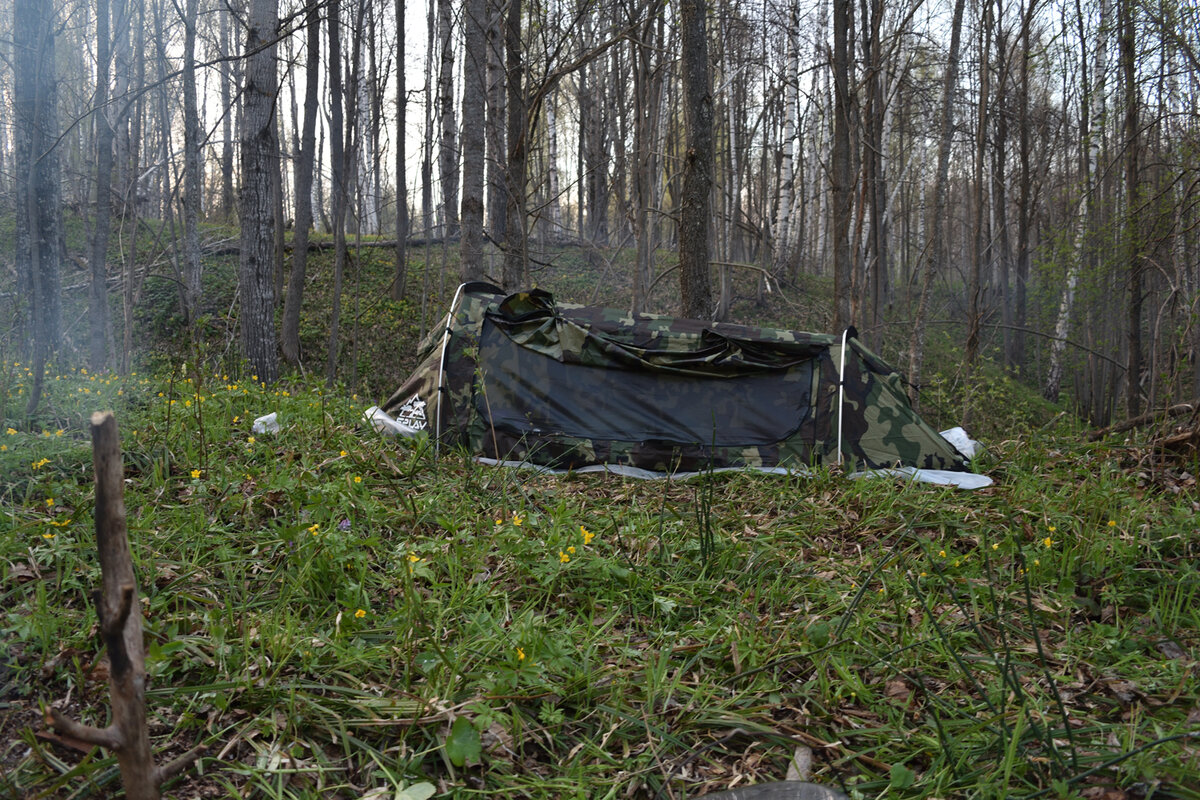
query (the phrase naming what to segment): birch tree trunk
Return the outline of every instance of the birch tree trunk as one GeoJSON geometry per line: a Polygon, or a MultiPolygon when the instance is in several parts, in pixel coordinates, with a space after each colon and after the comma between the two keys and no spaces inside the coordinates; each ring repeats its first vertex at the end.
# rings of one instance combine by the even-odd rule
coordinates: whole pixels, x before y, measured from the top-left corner
{"type": "Polygon", "coordinates": [[[552,243],[560,239],[563,231],[560,198],[559,170],[557,166],[558,154],[557,108],[558,96],[556,91],[550,90],[544,101],[547,140],[546,144],[547,166],[546,164],[547,179],[546,222],[548,223],[547,240],[552,243]]]}
{"type": "Polygon", "coordinates": [[[1105,78],[1107,67],[1108,28],[1110,13],[1110,0],[1100,0],[1099,19],[1095,39],[1089,102],[1090,112],[1083,115],[1080,128],[1082,146],[1085,151],[1082,161],[1083,170],[1079,199],[1076,210],[1076,227],[1073,257],[1069,259],[1056,322],[1054,337],[1050,344],[1049,368],[1043,394],[1050,401],[1057,402],[1061,390],[1066,342],[1072,320],[1074,303],[1081,267],[1086,262],[1089,245],[1089,236],[1096,208],[1093,178],[1097,173],[1100,143],[1103,135],[1106,106],[1105,78]]]}
{"type": "Polygon", "coordinates": [[[798,11],[793,6],[788,12],[788,23],[786,31],[787,51],[786,69],[784,73],[785,97],[783,108],[783,129],[782,134],[775,230],[775,255],[774,264],[776,272],[781,275],[785,273],[791,260],[791,243],[794,183],[793,158],[796,141],[796,119],[798,112],[799,80],[798,11]]]}

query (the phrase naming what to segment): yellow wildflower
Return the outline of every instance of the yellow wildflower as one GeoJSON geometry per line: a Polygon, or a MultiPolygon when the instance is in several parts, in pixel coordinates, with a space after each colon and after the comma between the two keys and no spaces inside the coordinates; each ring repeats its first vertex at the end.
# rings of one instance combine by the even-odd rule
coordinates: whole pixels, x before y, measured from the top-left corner
{"type": "Polygon", "coordinates": [[[559,557],[560,563],[566,563],[570,561],[570,555],[565,552],[560,550],[559,557]]]}
{"type": "Polygon", "coordinates": [[[57,429],[54,434],[56,437],[60,437],[64,435],[64,430],[62,429],[57,429]]]}
{"type": "Polygon", "coordinates": [[[345,457],[348,455],[347,451],[343,450],[342,449],[339,453],[340,457],[345,457]]]}
{"type": "Polygon", "coordinates": [[[315,523],[307,528],[307,529],[313,536],[317,536],[319,531],[319,523],[315,523]]]}
{"type": "Polygon", "coordinates": [[[199,479],[202,473],[200,469],[192,469],[190,474],[193,479],[199,479]]]}
{"type": "Polygon", "coordinates": [[[945,558],[947,554],[945,550],[943,549],[939,551],[939,556],[945,558]]]}
{"type": "Polygon", "coordinates": [[[515,526],[519,526],[524,522],[524,517],[517,512],[513,511],[511,518],[512,522],[515,526]]]}
{"type": "Polygon", "coordinates": [[[250,444],[254,444],[256,440],[254,436],[249,436],[247,439],[247,443],[250,444]]]}
{"type": "Polygon", "coordinates": [[[47,498],[45,501],[46,506],[51,507],[53,507],[55,503],[54,498],[50,497],[52,498],[47,498]]]}
{"type": "Polygon", "coordinates": [[[571,555],[575,555],[576,550],[574,546],[568,546],[566,552],[571,555]]]}
{"type": "Polygon", "coordinates": [[[354,483],[359,484],[361,484],[362,480],[362,476],[355,476],[354,479],[354,483]]]}
{"type": "Polygon", "coordinates": [[[17,434],[17,430],[9,426],[6,430],[6,434],[11,436],[17,434]]]}
{"type": "Polygon", "coordinates": [[[581,524],[580,529],[583,539],[583,544],[586,545],[590,544],[590,543],[595,536],[595,534],[589,531],[583,526],[581,524]]]}
{"type": "Polygon", "coordinates": [[[1053,539],[1047,535],[1042,541],[1043,547],[1049,548],[1053,546],[1053,539]]]}
{"type": "Polygon", "coordinates": [[[516,650],[518,661],[525,661],[526,655],[522,647],[517,647],[516,650]]]}
{"type": "Polygon", "coordinates": [[[49,540],[55,538],[56,534],[54,533],[49,532],[41,534],[43,538],[49,540]]]}
{"type": "Polygon", "coordinates": [[[1109,519],[1107,523],[1108,528],[1109,527],[1116,527],[1117,522],[1113,519],[1109,519]]]}
{"type": "Polygon", "coordinates": [[[992,550],[998,550],[1000,545],[998,544],[1000,543],[993,543],[992,546],[992,550]]]}
{"type": "Polygon", "coordinates": [[[366,612],[364,609],[360,608],[355,611],[354,617],[361,619],[366,616],[366,612]]]}

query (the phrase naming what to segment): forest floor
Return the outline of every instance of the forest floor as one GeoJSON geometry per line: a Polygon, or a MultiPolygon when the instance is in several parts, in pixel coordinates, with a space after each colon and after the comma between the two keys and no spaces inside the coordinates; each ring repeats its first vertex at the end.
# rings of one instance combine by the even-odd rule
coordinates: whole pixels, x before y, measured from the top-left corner
{"type": "MultiPolygon", "coordinates": [[[[98,586],[88,414],[102,406],[116,410],[126,458],[126,503],[147,635],[151,735],[161,761],[202,743],[208,755],[166,789],[170,797],[407,798],[446,796],[685,798],[800,772],[858,798],[997,797],[1200,798],[1200,498],[1195,457],[1174,458],[1133,434],[1092,443],[1070,418],[994,372],[971,396],[989,415],[974,432],[987,446],[976,467],[997,483],[972,493],[884,479],[851,481],[831,470],[807,478],[724,473],[687,481],[640,482],[602,474],[551,477],[477,465],[458,452],[433,453],[428,441],[383,439],[360,422],[363,409],[400,381],[420,325],[420,300],[396,304],[365,291],[359,295],[359,379],[334,392],[299,374],[264,388],[225,356],[228,321],[214,313],[205,344],[179,347],[162,307],[141,320],[158,346],[138,374],[119,376],[66,367],[51,375],[43,413],[34,426],[14,422],[31,377],[22,363],[0,363],[6,422],[0,433],[0,797],[110,797],[120,784],[114,756],[49,731],[42,719],[48,706],[101,726],[107,715],[107,667],[89,595],[98,586]],[[256,435],[252,420],[276,411],[280,432],[256,435]]],[[[965,396],[950,370],[927,381],[927,407],[950,418],[965,396]]],[[[316,352],[324,334],[316,317],[305,320],[305,342],[316,352]]],[[[424,317],[441,302],[431,290],[424,317]]]]}

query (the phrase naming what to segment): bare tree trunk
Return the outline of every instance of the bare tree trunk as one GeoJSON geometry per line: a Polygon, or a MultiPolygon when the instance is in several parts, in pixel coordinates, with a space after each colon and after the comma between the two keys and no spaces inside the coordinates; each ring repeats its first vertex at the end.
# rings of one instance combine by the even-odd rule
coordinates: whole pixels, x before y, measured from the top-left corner
{"type": "MultiPolygon", "coordinates": [[[[432,151],[434,139],[433,130],[434,109],[433,104],[433,46],[426,46],[426,53],[423,92],[425,119],[423,135],[422,174],[422,206],[424,238],[426,243],[426,255],[423,273],[427,281],[430,274],[428,252],[429,243],[432,237],[432,228],[434,217],[434,211],[432,194],[432,151]]],[[[428,0],[426,17],[427,29],[426,43],[433,42],[435,34],[435,0],[428,0]]]]}
{"type": "Polygon", "coordinates": [[[863,16],[864,48],[869,59],[869,66],[866,81],[867,103],[864,126],[863,170],[867,184],[864,188],[870,212],[870,232],[869,251],[871,255],[869,277],[870,312],[869,316],[871,344],[878,347],[882,337],[882,304],[888,288],[890,264],[888,240],[888,181],[886,171],[885,153],[889,144],[885,134],[885,121],[887,102],[885,98],[885,67],[883,53],[883,31],[884,9],[882,0],[871,0],[869,7],[864,0],[863,16]]]}
{"type": "Polygon", "coordinates": [[[784,275],[791,260],[790,244],[791,243],[794,183],[793,156],[796,145],[796,118],[798,113],[799,80],[798,9],[789,6],[786,33],[787,60],[783,79],[784,85],[783,123],[775,230],[775,255],[774,264],[777,274],[784,275]]]}
{"type": "Polygon", "coordinates": [[[1027,287],[1031,259],[1030,232],[1033,214],[1032,201],[1033,172],[1031,164],[1030,119],[1030,52],[1032,29],[1032,18],[1038,0],[1023,0],[1020,57],[1020,77],[1018,123],[1018,150],[1020,169],[1018,204],[1017,256],[1013,292],[1013,329],[1009,361],[1019,374],[1025,370],[1025,330],[1027,315],[1027,287]]]}
{"type": "MultiPolygon", "coordinates": [[[[129,26],[137,44],[132,48],[120,37],[114,50],[115,62],[135,71],[131,88],[128,74],[125,69],[120,70],[126,91],[133,89],[135,93],[134,112],[128,129],[122,128],[122,135],[118,140],[118,150],[123,157],[118,160],[118,175],[123,164],[127,172],[135,176],[140,168],[141,144],[141,133],[145,115],[145,93],[141,90],[145,85],[145,3],[138,3],[130,8],[137,8],[139,18],[129,26]],[[122,140],[125,146],[122,151],[122,140]]],[[[132,369],[134,312],[141,289],[141,282],[136,272],[138,236],[131,236],[125,263],[123,294],[123,323],[122,372],[127,374],[132,369]]],[[[122,192],[122,217],[132,231],[136,231],[138,227],[139,210],[136,178],[119,184],[122,192]]]]}
{"type": "Polygon", "coordinates": [[[484,276],[483,251],[485,148],[485,109],[487,90],[486,29],[486,0],[467,0],[464,5],[463,23],[465,32],[462,109],[463,131],[463,180],[460,247],[461,255],[460,275],[463,282],[478,280],[484,276]]]}
{"type": "Polygon", "coordinates": [[[286,222],[284,207],[286,201],[284,165],[288,158],[284,148],[285,136],[282,115],[276,114],[276,145],[275,164],[271,175],[272,209],[274,224],[273,268],[272,273],[274,301],[278,306],[284,295],[285,250],[286,222]]]}
{"type": "Polygon", "coordinates": [[[487,30],[487,80],[488,84],[486,117],[487,179],[488,188],[487,209],[487,224],[490,238],[493,243],[505,242],[507,193],[505,164],[507,160],[505,140],[506,101],[507,81],[504,64],[504,22],[502,0],[487,0],[488,25],[487,30]]]}
{"type": "MultiPolygon", "coordinates": [[[[118,26],[128,28],[128,22],[124,0],[118,0],[116,9],[110,9],[109,0],[98,0],[96,10],[97,48],[97,83],[95,104],[96,202],[95,225],[90,259],[91,287],[89,298],[90,368],[95,372],[101,371],[107,364],[106,344],[110,326],[109,317],[107,283],[107,254],[111,223],[113,154],[114,135],[112,122],[113,110],[109,105],[109,89],[112,54],[111,49],[110,18],[116,18],[118,26]]],[[[121,106],[126,102],[123,98],[117,101],[121,106]]]]}
{"type": "Polygon", "coordinates": [[[1008,179],[1007,174],[1009,123],[1011,113],[1010,98],[1012,76],[1008,34],[1004,24],[1005,17],[1003,0],[998,0],[996,44],[998,80],[997,85],[997,107],[992,178],[996,235],[998,272],[1002,322],[1004,326],[1002,337],[1004,366],[1011,375],[1016,369],[1011,360],[1011,342],[1013,325],[1012,278],[1012,252],[1008,216],[1008,179]]]}
{"type": "Polygon", "coordinates": [[[440,179],[442,199],[443,236],[449,238],[458,235],[458,204],[459,156],[456,133],[457,129],[454,108],[454,88],[453,17],[451,9],[451,0],[438,0],[438,20],[440,39],[440,66],[438,99],[440,107],[441,135],[439,150],[440,179]]]}
{"type": "MultiPolygon", "coordinates": [[[[233,182],[233,142],[234,102],[232,88],[235,82],[233,60],[222,62],[219,69],[219,81],[221,100],[221,106],[225,111],[221,124],[222,132],[221,161],[221,208],[226,220],[231,222],[236,211],[233,182]]],[[[231,8],[228,4],[220,3],[217,10],[219,25],[219,43],[221,55],[226,58],[232,58],[234,46],[230,36],[230,24],[231,8]]]]}
{"type": "MultiPolygon", "coordinates": [[[[632,178],[632,201],[634,208],[635,263],[631,309],[635,314],[643,311],[651,281],[651,268],[653,232],[649,213],[656,200],[655,186],[659,165],[657,144],[664,72],[661,56],[663,40],[664,11],[660,8],[653,19],[648,19],[637,28],[637,36],[630,38],[629,53],[633,75],[634,97],[641,98],[632,109],[633,118],[634,166],[632,178]]],[[[621,78],[614,72],[614,83],[621,78]]]]}
{"type": "Polygon", "coordinates": [[[330,126],[333,223],[333,232],[335,241],[334,278],[326,368],[326,386],[332,386],[336,379],[339,349],[341,298],[347,254],[346,233],[346,209],[348,193],[345,152],[343,104],[344,94],[341,65],[342,54],[340,38],[341,27],[340,0],[331,0],[328,4],[328,22],[329,50],[328,61],[331,114],[330,126]]]}
{"type": "Polygon", "coordinates": [[[726,206],[723,220],[725,251],[718,269],[718,290],[713,319],[720,321],[727,319],[733,300],[732,278],[728,263],[742,259],[736,244],[739,237],[738,220],[741,202],[741,173],[740,132],[737,117],[744,104],[737,102],[743,79],[741,67],[737,54],[731,52],[735,47],[736,37],[729,22],[732,11],[727,5],[720,17],[722,47],[721,56],[723,71],[727,78],[725,105],[727,156],[726,190],[723,194],[726,206]]]}
{"type": "Polygon", "coordinates": [[[16,0],[14,8],[14,114],[17,176],[16,259],[20,293],[29,298],[28,332],[32,353],[33,381],[25,413],[31,417],[40,404],[46,363],[59,344],[61,335],[60,286],[60,254],[61,218],[57,99],[55,68],[55,17],[53,6],[38,0],[16,0]]]}
{"type": "Polygon", "coordinates": [[[278,146],[274,113],[278,85],[275,64],[275,41],[278,22],[278,0],[251,0],[247,20],[245,81],[243,89],[241,160],[241,251],[240,274],[241,309],[240,321],[243,352],[261,382],[272,383],[278,378],[279,367],[274,325],[273,275],[274,263],[274,218],[272,206],[272,171],[278,171],[278,146]]]}
{"type": "Polygon", "coordinates": [[[1135,17],[1134,0],[1120,0],[1120,56],[1124,86],[1125,117],[1124,122],[1125,152],[1124,158],[1126,205],[1126,254],[1128,269],[1128,304],[1127,335],[1128,359],[1126,404],[1128,417],[1137,417],[1141,411],[1141,397],[1142,347],[1141,339],[1144,265],[1141,251],[1139,209],[1140,198],[1139,163],[1140,138],[1139,133],[1139,101],[1136,79],[1135,17]]]}
{"type": "Polygon", "coordinates": [[[1082,173],[1077,213],[1074,254],[1069,260],[1055,328],[1055,337],[1051,340],[1049,368],[1043,395],[1054,403],[1058,400],[1063,376],[1066,340],[1070,331],[1075,296],[1081,268],[1087,257],[1090,230],[1095,221],[1095,188],[1092,183],[1093,176],[1097,175],[1100,142],[1103,137],[1106,102],[1105,78],[1107,67],[1108,29],[1110,9],[1108,0],[1100,0],[1098,28],[1094,40],[1094,57],[1089,101],[1090,113],[1084,111],[1080,127],[1082,156],[1082,173]]]}
{"type": "MultiPolygon", "coordinates": [[[[950,153],[953,129],[953,94],[957,82],[962,22],[965,0],[955,0],[949,53],[945,71],[940,114],[940,131],[937,170],[934,187],[934,207],[932,213],[932,232],[927,249],[929,254],[921,264],[921,288],[910,341],[908,379],[913,387],[919,387],[922,372],[927,308],[933,277],[943,271],[946,253],[944,238],[950,153]]],[[[915,408],[919,403],[914,389],[913,403],[915,408]]]]}
{"type": "Polygon", "coordinates": [[[396,51],[397,107],[396,140],[393,145],[395,149],[396,217],[396,242],[393,280],[391,287],[391,298],[397,301],[404,299],[407,288],[407,240],[409,229],[408,191],[406,173],[407,103],[405,69],[405,0],[395,0],[397,40],[396,51]]]}
{"type": "Polygon", "coordinates": [[[982,298],[984,269],[990,250],[986,234],[985,196],[986,190],[984,166],[987,154],[988,114],[990,87],[990,57],[993,20],[993,0],[985,0],[979,34],[978,58],[979,62],[975,154],[972,179],[974,199],[973,241],[968,296],[967,331],[963,367],[966,400],[962,418],[963,426],[971,423],[972,371],[978,355],[982,313],[982,298]]]}
{"type": "Polygon", "coordinates": [[[559,174],[557,165],[558,155],[557,107],[558,97],[556,91],[551,90],[544,101],[547,139],[546,146],[547,163],[546,167],[547,177],[546,220],[549,229],[547,238],[552,242],[556,241],[561,237],[563,227],[559,194],[560,190],[559,174]]]}
{"type": "Polygon", "coordinates": [[[510,0],[505,27],[505,40],[507,80],[507,133],[508,153],[506,173],[507,191],[505,253],[502,282],[505,289],[512,290],[525,283],[527,272],[526,209],[526,182],[527,136],[528,124],[524,91],[524,68],[521,43],[521,0],[510,0]]]}
{"type": "Polygon", "coordinates": [[[680,0],[681,62],[684,103],[684,119],[687,147],[684,158],[683,186],[679,204],[679,240],[681,315],[705,320],[714,313],[709,262],[710,207],[714,164],[713,129],[713,102],[709,74],[707,35],[705,29],[706,6],[703,0],[680,0]]]}
{"type": "Polygon", "coordinates": [[[196,91],[195,49],[198,0],[185,0],[183,69],[184,141],[184,194],[183,199],[184,249],[184,317],[189,328],[195,324],[201,299],[202,268],[198,225],[201,205],[200,144],[202,137],[196,91]]]}
{"type": "Polygon", "coordinates": [[[834,294],[833,329],[839,331],[851,324],[851,292],[852,254],[849,236],[853,201],[853,178],[851,164],[851,109],[850,86],[851,29],[853,25],[853,0],[834,0],[834,42],[832,64],[834,91],[834,112],[830,178],[832,207],[834,294]]]}
{"type": "Polygon", "coordinates": [[[285,359],[294,366],[300,363],[299,325],[307,266],[309,236],[313,221],[312,189],[313,185],[317,118],[319,112],[320,46],[320,7],[313,3],[306,12],[306,54],[304,115],[295,172],[295,216],[291,270],[287,286],[283,313],[281,347],[285,359]]]}

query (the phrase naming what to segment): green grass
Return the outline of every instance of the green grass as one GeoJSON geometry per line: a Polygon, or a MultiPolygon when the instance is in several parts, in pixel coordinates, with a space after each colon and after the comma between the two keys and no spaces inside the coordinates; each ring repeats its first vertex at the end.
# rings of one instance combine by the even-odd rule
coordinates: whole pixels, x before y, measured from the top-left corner
{"type": "MultiPolygon", "coordinates": [[[[986,464],[998,487],[970,493],[821,474],[808,479],[724,474],[688,483],[638,482],[600,476],[547,477],[477,465],[459,454],[377,437],[357,423],[367,399],[328,393],[302,379],[270,387],[179,365],[166,379],[69,373],[49,379],[44,430],[5,422],[0,443],[0,796],[107,797],[120,784],[113,756],[102,751],[82,752],[38,736],[45,704],[95,724],[105,723],[106,690],[89,593],[98,586],[87,413],[100,406],[117,409],[127,465],[126,505],[147,630],[151,731],[162,759],[202,742],[209,754],[169,790],[271,798],[361,797],[371,789],[468,797],[692,797],[739,782],[781,779],[797,745],[813,748],[815,779],[862,797],[1089,797],[1107,787],[1158,797],[1200,797],[1196,664],[1200,611],[1195,494],[1162,491],[1126,466],[1127,450],[1056,430],[993,440],[986,464]],[[274,436],[251,433],[253,417],[276,410],[284,429],[274,436]]],[[[8,408],[21,408],[24,368],[6,364],[8,408]]]]}
{"type": "MultiPolygon", "coordinates": [[[[798,746],[813,750],[813,779],[871,798],[1128,796],[1200,797],[1197,572],[1197,496],[1180,474],[1146,469],[1138,441],[1089,444],[1071,419],[983,359],[968,392],[951,331],[931,329],[922,410],[934,425],[955,425],[970,402],[996,488],[970,493],[821,474],[808,479],[724,474],[687,483],[639,482],[601,476],[548,477],[480,466],[459,454],[377,437],[358,422],[363,408],[389,393],[411,369],[415,342],[448,302],[457,253],[436,247],[410,250],[409,300],[387,299],[391,252],[364,247],[347,274],[339,387],[323,389],[330,251],[313,252],[301,333],[306,368],[269,388],[256,383],[237,359],[236,256],[208,258],[204,315],[192,340],[181,333],[174,283],[155,272],[136,314],[139,374],[119,378],[56,365],[37,417],[23,418],[29,369],[0,352],[0,797],[107,797],[120,787],[115,758],[38,736],[48,703],[95,725],[107,720],[107,687],[90,594],[98,587],[88,415],[101,407],[116,410],[125,451],[127,511],[147,633],[151,734],[162,761],[202,742],[209,754],[168,789],[172,796],[324,797],[693,797],[732,785],[781,779],[798,746]],[[254,435],[251,420],[275,410],[284,428],[276,435],[254,435]]],[[[756,307],[753,274],[738,275],[735,321],[823,330],[829,281],[810,277],[756,307]]],[[[590,302],[598,270],[581,250],[561,247],[533,277],[564,301],[590,302]]],[[[597,301],[620,304],[631,254],[613,251],[614,266],[597,301]]],[[[64,319],[80,316],[83,292],[65,299],[64,319]]],[[[213,227],[213,241],[236,233],[213,227]]]]}

